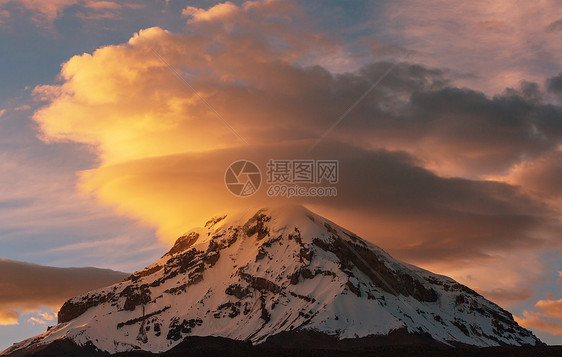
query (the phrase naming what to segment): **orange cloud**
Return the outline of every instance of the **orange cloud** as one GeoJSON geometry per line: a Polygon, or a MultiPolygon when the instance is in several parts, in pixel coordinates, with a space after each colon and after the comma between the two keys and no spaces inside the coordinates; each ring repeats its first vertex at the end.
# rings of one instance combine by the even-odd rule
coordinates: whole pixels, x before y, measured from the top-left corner
{"type": "Polygon", "coordinates": [[[33,325],[46,325],[46,324],[55,322],[57,317],[54,313],[44,312],[39,312],[35,313],[32,313],[32,317],[31,315],[27,320],[27,323],[29,323],[33,325]]]}
{"type": "Polygon", "coordinates": [[[153,28],[141,32],[130,41],[129,45],[106,47],[98,50],[92,55],[75,56],[64,65],[61,75],[66,82],[61,86],[35,88],[35,95],[57,97],[49,106],[36,113],[34,118],[40,125],[45,138],[49,140],[73,140],[100,147],[104,164],[112,164],[141,158],[163,156],[182,152],[203,151],[215,147],[217,141],[224,139],[225,145],[233,142],[229,139],[230,133],[222,130],[222,125],[201,104],[198,98],[175,77],[166,66],[150,50],[150,46],[177,48],[175,39],[164,30],[153,28]],[[196,129],[209,132],[209,137],[202,137],[196,129]]]}
{"type": "Polygon", "coordinates": [[[224,188],[223,173],[230,163],[236,159],[236,150],[225,152],[219,150],[203,155],[198,153],[167,156],[135,161],[103,167],[84,172],[81,176],[81,188],[86,192],[94,193],[101,202],[114,206],[119,213],[139,218],[143,222],[159,228],[158,233],[161,238],[171,243],[177,238],[178,234],[194,226],[200,226],[210,217],[216,215],[218,206],[223,210],[232,209],[240,205],[255,204],[255,197],[242,203],[224,188]],[[158,208],[154,209],[156,201],[158,208]]]}
{"type": "Polygon", "coordinates": [[[229,1],[218,4],[212,7],[207,10],[202,9],[191,6],[186,7],[182,12],[183,15],[190,17],[190,22],[209,21],[215,21],[223,19],[232,16],[236,15],[240,10],[240,8],[229,1]]]}
{"type": "Polygon", "coordinates": [[[547,299],[549,300],[541,300],[537,302],[535,306],[537,310],[545,316],[548,317],[562,320],[562,299],[557,300],[553,300],[547,299]]]}
{"type": "Polygon", "coordinates": [[[558,149],[545,153],[539,157],[532,160],[525,160],[513,166],[505,176],[491,176],[489,179],[495,180],[521,186],[531,194],[562,212],[562,182],[560,178],[562,175],[562,151],[559,147],[558,149]]]}
{"type": "Polygon", "coordinates": [[[546,320],[539,315],[528,311],[524,311],[522,319],[521,317],[514,316],[515,321],[521,326],[526,328],[535,329],[539,331],[545,332],[552,335],[562,335],[562,323],[550,321],[546,320]]]}
{"type": "Polygon", "coordinates": [[[54,314],[48,313],[38,313],[37,316],[42,319],[48,321],[52,321],[56,319],[56,316],[54,314]]]}
{"type": "Polygon", "coordinates": [[[539,300],[535,305],[535,311],[530,311],[526,310],[522,312],[523,317],[514,317],[517,323],[526,328],[532,328],[553,335],[562,335],[562,299],[556,300],[549,299],[545,300],[539,300]]]}
{"type": "Polygon", "coordinates": [[[4,311],[0,310],[0,325],[11,325],[18,324],[18,315],[16,311],[4,311]]]}

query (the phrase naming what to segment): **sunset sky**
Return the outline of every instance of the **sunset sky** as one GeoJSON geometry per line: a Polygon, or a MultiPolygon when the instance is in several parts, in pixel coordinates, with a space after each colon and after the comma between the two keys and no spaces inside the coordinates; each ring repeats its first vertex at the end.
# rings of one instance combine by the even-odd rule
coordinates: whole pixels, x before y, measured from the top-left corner
{"type": "Polygon", "coordinates": [[[522,326],[530,328],[546,343],[562,344],[562,1],[469,1],[421,0],[235,1],[139,0],[117,1],[71,0],[0,0],[0,350],[56,324],[56,312],[64,300],[81,291],[82,285],[57,284],[65,280],[105,285],[108,271],[53,269],[89,266],[131,273],[157,260],[182,233],[223,212],[272,204],[263,189],[250,198],[237,198],[225,188],[224,173],[229,164],[240,159],[250,159],[264,170],[269,159],[339,159],[340,167],[337,197],[275,200],[304,205],[383,248],[397,258],[456,279],[512,312],[522,326]],[[342,116],[361,96],[365,96],[346,116],[342,116]]]}

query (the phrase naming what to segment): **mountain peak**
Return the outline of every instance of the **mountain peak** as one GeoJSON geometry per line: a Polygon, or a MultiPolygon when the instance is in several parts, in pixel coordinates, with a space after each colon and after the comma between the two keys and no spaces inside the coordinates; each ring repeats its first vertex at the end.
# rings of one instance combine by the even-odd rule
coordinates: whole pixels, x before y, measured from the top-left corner
{"type": "Polygon", "coordinates": [[[321,235],[329,221],[298,204],[280,204],[270,206],[222,213],[214,216],[207,221],[203,227],[198,227],[190,230],[178,238],[171,249],[166,255],[174,254],[183,251],[187,249],[196,243],[201,243],[212,240],[212,237],[216,236],[217,232],[221,232],[233,227],[239,226],[243,228],[249,236],[258,233],[258,241],[270,232],[260,230],[281,230],[291,226],[298,227],[301,232],[308,237],[315,235],[321,235]]]}
{"type": "Polygon", "coordinates": [[[203,227],[194,229],[179,237],[171,249],[160,260],[133,274],[121,283],[76,297],[66,302],[59,312],[59,323],[44,334],[16,345],[10,351],[19,350],[69,337],[79,345],[92,344],[101,350],[111,352],[141,349],[156,352],[167,351],[188,336],[219,336],[256,343],[261,343],[281,333],[317,333],[341,339],[368,338],[374,336],[380,339],[400,332],[412,336],[425,335],[438,344],[466,344],[478,346],[540,344],[539,340],[528,331],[517,325],[511,314],[455,280],[395,260],[383,250],[300,205],[269,207],[219,215],[209,219],[203,227]]]}

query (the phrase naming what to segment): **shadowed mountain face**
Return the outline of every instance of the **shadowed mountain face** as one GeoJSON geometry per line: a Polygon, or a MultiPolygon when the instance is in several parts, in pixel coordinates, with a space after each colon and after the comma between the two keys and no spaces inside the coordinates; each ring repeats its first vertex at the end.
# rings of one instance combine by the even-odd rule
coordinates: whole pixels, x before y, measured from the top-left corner
{"type": "Polygon", "coordinates": [[[319,347],[333,345],[346,341],[346,345],[430,344],[488,346],[511,345],[541,345],[540,341],[527,330],[517,325],[510,313],[453,280],[395,260],[379,248],[331,222],[301,207],[277,207],[242,215],[232,214],[213,218],[202,228],[195,229],[180,237],[170,251],[158,261],[115,285],[93,291],[67,301],[60,310],[57,325],[41,335],[15,345],[3,353],[17,353],[66,340],[94,351],[111,353],[140,350],[155,352],[169,351],[190,336],[215,336],[267,346],[317,343],[319,347]]]}

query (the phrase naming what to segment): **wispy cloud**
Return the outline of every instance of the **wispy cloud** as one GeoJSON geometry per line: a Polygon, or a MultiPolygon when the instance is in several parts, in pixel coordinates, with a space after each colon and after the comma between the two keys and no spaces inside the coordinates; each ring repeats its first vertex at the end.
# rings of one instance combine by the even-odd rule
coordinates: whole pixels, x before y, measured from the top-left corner
{"type": "Polygon", "coordinates": [[[92,20],[113,19],[122,18],[122,10],[138,10],[144,8],[145,4],[141,3],[133,3],[125,1],[70,0],[51,0],[47,1],[37,0],[0,0],[0,24],[6,19],[12,16],[12,12],[23,11],[29,14],[30,19],[39,26],[46,27],[52,26],[53,22],[65,14],[65,11],[72,8],[76,10],[72,15],[85,20],[92,20]]]}
{"type": "Polygon", "coordinates": [[[56,317],[54,314],[46,312],[39,312],[34,314],[36,316],[32,316],[27,319],[26,322],[31,324],[34,325],[45,325],[49,323],[53,323],[56,319],[56,317]]]}
{"type": "Polygon", "coordinates": [[[8,5],[19,6],[32,12],[33,20],[39,23],[47,23],[51,22],[63,13],[64,9],[78,3],[78,0],[51,0],[47,1],[35,0],[0,0],[0,7],[8,5]]]}
{"type": "Polygon", "coordinates": [[[550,32],[562,31],[562,19],[559,19],[549,24],[546,29],[550,32]]]}
{"type": "Polygon", "coordinates": [[[116,2],[110,1],[87,1],[84,5],[85,7],[95,9],[118,9],[122,7],[122,5],[116,2]]]}
{"type": "Polygon", "coordinates": [[[444,0],[402,0],[386,2],[384,16],[380,18],[384,23],[383,32],[395,41],[417,52],[412,58],[431,66],[439,64],[466,73],[472,73],[476,75],[474,79],[467,78],[459,82],[463,85],[477,85],[489,94],[499,91],[506,87],[516,87],[521,80],[541,82],[544,77],[560,70],[559,58],[562,53],[562,45],[556,38],[561,27],[559,10],[560,2],[556,0],[541,1],[540,6],[525,2],[516,2],[507,0],[497,1],[492,4],[486,1],[451,2],[444,0]]]}

